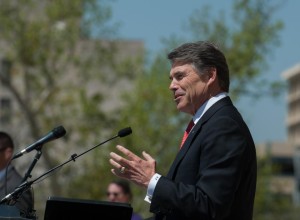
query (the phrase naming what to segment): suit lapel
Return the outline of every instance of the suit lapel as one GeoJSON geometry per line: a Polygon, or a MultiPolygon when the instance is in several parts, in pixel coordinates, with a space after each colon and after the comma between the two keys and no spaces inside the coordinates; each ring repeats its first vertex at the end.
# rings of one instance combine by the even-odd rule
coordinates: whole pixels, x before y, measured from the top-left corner
{"type": "Polygon", "coordinates": [[[208,120],[221,108],[226,105],[232,105],[232,103],[229,97],[227,97],[220,100],[213,105],[208,109],[197,123],[190,133],[188,137],[183,145],[181,149],[178,153],[167,175],[168,178],[173,179],[176,173],[176,170],[181,161],[184,157],[188,151],[192,144],[195,138],[200,132],[203,125],[208,120]]]}

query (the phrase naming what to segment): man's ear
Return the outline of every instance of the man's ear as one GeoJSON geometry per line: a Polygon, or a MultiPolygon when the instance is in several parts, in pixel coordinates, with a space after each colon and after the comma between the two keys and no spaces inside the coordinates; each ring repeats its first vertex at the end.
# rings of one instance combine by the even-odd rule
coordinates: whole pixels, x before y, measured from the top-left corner
{"type": "Polygon", "coordinates": [[[4,154],[5,152],[5,157],[8,161],[9,160],[12,158],[13,153],[13,149],[9,147],[7,149],[6,147],[4,154]]]}
{"type": "Polygon", "coordinates": [[[211,67],[208,71],[208,75],[207,73],[208,79],[207,84],[210,85],[217,81],[217,69],[215,67],[211,67]]]}

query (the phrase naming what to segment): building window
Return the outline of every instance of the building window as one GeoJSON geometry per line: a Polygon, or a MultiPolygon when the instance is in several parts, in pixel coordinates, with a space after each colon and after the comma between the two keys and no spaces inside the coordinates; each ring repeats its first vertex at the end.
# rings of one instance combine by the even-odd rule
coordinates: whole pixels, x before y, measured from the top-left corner
{"type": "Polygon", "coordinates": [[[272,160],[273,168],[275,172],[279,175],[286,176],[293,176],[294,174],[294,169],[293,158],[291,157],[273,157],[272,160]]]}
{"type": "Polygon", "coordinates": [[[9,123],[11,120],[11,100],[7,98],[0,98],[0,123],[9,123]]]}

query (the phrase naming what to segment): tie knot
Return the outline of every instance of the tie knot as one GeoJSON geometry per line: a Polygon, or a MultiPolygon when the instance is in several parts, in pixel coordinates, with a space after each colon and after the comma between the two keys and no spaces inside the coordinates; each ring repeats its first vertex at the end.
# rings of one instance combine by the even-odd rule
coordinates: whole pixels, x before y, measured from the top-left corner
{"type": "Polygon", "coordinates": [[[194,124],[193,120],[191,120],[188,125],[186,129],[186,132],[189,133],[192,128],[193,128],[194,124]]]}
{"type": "Polygon", "coordinates": [[[189,134],[189,133],[193,127],[194,125],[194,124],[193,120],[191,120],[188,125],[184,133],[180,147],[180,149],[183,145],[189,134]]]}

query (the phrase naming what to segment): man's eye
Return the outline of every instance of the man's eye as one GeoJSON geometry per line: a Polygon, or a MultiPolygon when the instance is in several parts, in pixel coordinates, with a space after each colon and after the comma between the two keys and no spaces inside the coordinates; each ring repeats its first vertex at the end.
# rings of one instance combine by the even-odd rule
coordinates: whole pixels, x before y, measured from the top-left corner
{"type": "Polygon", "coordinates": [[[176,79],[179,80],[183,78],[183,74],[178,74],[177,76],[176,74],[176,79]]]}

